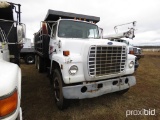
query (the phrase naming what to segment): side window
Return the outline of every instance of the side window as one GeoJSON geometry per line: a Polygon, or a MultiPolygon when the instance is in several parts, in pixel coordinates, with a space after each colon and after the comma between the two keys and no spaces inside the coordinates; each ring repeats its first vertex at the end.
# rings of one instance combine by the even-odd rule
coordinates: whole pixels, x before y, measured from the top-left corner
{"type": "Polygon", "coordinates": [[[96,29],[90,29],[89,32],[88,38],[97,38],[98,37],[96,33],[97,32],[96,29]]]}

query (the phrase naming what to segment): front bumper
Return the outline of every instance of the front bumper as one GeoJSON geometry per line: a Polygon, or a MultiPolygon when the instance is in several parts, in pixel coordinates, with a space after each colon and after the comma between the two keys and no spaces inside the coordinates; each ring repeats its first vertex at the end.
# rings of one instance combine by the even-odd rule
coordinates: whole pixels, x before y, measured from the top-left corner
{"type": "Polygon", "coordinates": [[[103,94],[110,93],[122,90],[129,88],[134,85],[136,84],[136,80],[134,76],[125,76],[127,77],[123,77],[111,79],[95,82],[91,82],[86,84],[77,85],[73,86],[69,86],[63,87],[63,94],[64,98],[69,99],[78,99],[91,98],[103,95],[103,94]]]}

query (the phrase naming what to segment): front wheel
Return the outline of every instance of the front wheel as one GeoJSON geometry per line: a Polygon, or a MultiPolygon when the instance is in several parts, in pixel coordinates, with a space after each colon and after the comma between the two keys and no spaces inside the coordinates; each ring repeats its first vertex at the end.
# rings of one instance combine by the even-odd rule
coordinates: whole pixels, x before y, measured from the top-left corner
{"type": "Polygon", "coordinates": [[[52,76],[53,82],[53,86],[54,92],[55,102],[57,106],[60,110],[62,110],[68,107],[69,105],[69,101],[63,97],[63,93],[62,89],[64,85],[63,80],[62,82],[62,77],[60,71],[57,69],[55,69],[53,73],[53,78],[52,76]]]}

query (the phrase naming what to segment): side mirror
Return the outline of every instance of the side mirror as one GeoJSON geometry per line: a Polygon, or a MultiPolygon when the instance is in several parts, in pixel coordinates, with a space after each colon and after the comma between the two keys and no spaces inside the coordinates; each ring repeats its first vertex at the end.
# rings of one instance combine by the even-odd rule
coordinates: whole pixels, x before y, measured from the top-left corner
{"type": "Polygon", "coordinates": [[[54,35],[53,31],[51,36],[52,38],[55,37],[55,33],[54,35]]]}
{"type": "Polygon", "coordinates": [[[103,29],[99,27],[99,36],[102,40],[103,38],[103,29]]]}
{"type": "Polygon", "coordinates": [[[17,26],[17,33],[18,43],[22,42],[22,39],[26,37],[26,28],[25,24],[21,24],[17,26]]]}
{"type": "Polygon", "coordinates": [[[56,26],[58,25],[54,24],[52,25],[51,34],[51,38],[54,38],[56,35],[56,26]]]}

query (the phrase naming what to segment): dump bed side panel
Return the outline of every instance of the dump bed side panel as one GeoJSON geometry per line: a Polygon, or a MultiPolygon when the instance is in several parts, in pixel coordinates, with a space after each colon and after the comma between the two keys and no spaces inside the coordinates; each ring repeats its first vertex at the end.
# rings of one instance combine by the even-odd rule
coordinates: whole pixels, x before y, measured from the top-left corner
{"type": "Polygon", "coordinates": [[[37,33],[35,33],[34,38],[34,42],[35,52],[41,56],[44,57],[49,58],[48,52],[49,50],[49,43],[50,37],[47,35],[42,34],[42,30],[41,30],[37,33]]]}

